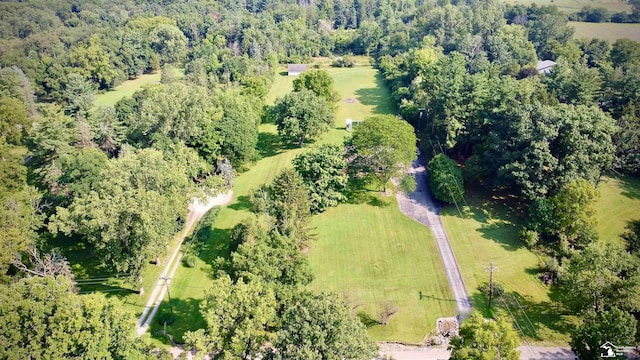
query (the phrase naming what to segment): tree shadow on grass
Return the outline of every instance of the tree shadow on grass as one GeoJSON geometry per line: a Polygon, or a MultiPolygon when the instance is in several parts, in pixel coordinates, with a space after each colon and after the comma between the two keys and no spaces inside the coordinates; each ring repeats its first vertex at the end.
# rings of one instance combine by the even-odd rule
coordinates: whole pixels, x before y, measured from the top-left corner
{"type": "MultiPolygon", "coordinates": [[[[554,300],[550,301],[535,302],[528,296],[523,296],[517,292],[507,292],[500,296],[494,296],[491,309],[488,308],[488,296],[477,291],[471,295],[471,300],[475,310],[479,310],[486,319],[494,316],[501,312],[507,315],[512,321],[515,319],[514,325],[528,338],[541,341],[548,337],[547,331],[552,331],[564,334],[570,333],[572,329],[573,325],[567,318],[568,314],[562,304],[554,300]]],[[[552,289],[551,292],[556,291],[552,289]]]]}
{"type": "Polygon", "coordinates": [[[375,319],[364,311],[360,311],[356,314],[361,322],[365,327],[369,328],[374,326],[381,325],[381,323],[376,319],[375,319]]]}
{"type": "Polygon", "coordinates": [[[206,328],[206,323],[200,312],[200,306],[201,300],[192,298],[183,299],[179,298],[172,298],[170,308],[168,299],[165,298],[151,324],[150,331],[152,337],[167,345],[171,345],[176,343],[180,344],[184,343],[183,334],[188,331],[195,331],[201,328],[206,328]],[[167,321],[166,330],[167,336],[164,335],[164,321],[167,321]],[[171,316],[171,308],[173,308],[173,316],[171,316]]]}
{"type": "Polygon", "coordinates": [[[373,106],[372,113],[380,115],[392,113],[396,110],[389,101],[390,96],[386,84],[383,79],[381,74],[378,72],[375,77],[375,81],[376,87],[370,88],[363,88],[356,90],[357,100],[364,105],[373,106]]]}
{"type": "Polygon", "coordinates": [[[623,177],[620,177],[619,180],[621,184],[622,190],[622,195],[628,198],[633,199],[640,199],[640,179],[637,179],[631,176],[627,176],[623,177]]]}
{"type": "MultiPolygon", "coordinates": [[[[351,204],[358,205],[367,204],[371,206],[382,208],[388,207],[391,203],[389,201],[379,197],[377,194],[379,192],[372,190],[353,190],[346,194],[347,198],[346,203],[351,204]]],[[[392,199],[395,200],[395,198],[392,199]]]]}
{"type": "Polygon", "coordinates": [[[543,333],[545,332],[545,328],[555,332],[566,334],[572,332],[573,324],[567,318],[568,313],[562,304],[555,301],[534,302],[529,296],[523,296],[517,292],[511,292],[504,295],[506,305],[510,308],[514,315],[525,336],[537,340],[542,340],[546,337],[543,333]]]}
{"type": "MultiPolygon", "coordinates": [[[[468,188],[465,193],[474,195],[466,198],[468,207],[463,207],[463,217],[470,217],[480,224],[480,226],[477,231],[485,238],[493,241],[499,244],[507,250],[514,251],[524,246],[524,244],[519,238],[518,233],[522,220],[519,214],[523,214],[523,206],[514,196],[497,192],[492,192],[477,188],[468,188]]],[[[457,215],[456,209],[447,208],[447,213],[457,215]]]]}
{"type": "Polygon", "coordinates": [[[258,135],[258,141],[256,147],[261,158],[269,157],[277,155],[283,151],[283,145],[279,136],[276,134],[268,132],[260,132],[258,135]]]}
{"type": "Polygon", "coordinates": [[[505,250],[514,251],[524,246],[524,245],[517,236],[517,226],[511,223],[504,221],[498,221],[500,220],[482,225],[478,230],[484,238],[491,240],[501,245],[505,250]]]}
{"type": "Polygon", "coordinates": [[[237,197],[236,201],[229,205],[227,207],[234,210],[248,210],[252,208],[252,205],[249,196],[245,195],[244,195],[237,197]]]}
{"type": "MultiPolygon", "coordinates": [[[[279,135],[269,132],[260,132],[258,135],[258,141],[256,147],[260,159],[274,156],[279,154],[286,150],[290,150],[298,148],[295,144],[289,143],[283,143],[279,135]]],[[[306,140],[305,145],[307,145],[314,142],[310,140],[306,140]]]]}
{"type": "Polygon", "coordinates": [[[229,259],[230,255],[230,238],[232,229],[225,229],[215,228],[211,231],[211,235],[208,240],[204,243],[198,257],[206,264],[214,267],[211,277],[214,277],[217,270],[215,264],[216,258],[229,259]]]}

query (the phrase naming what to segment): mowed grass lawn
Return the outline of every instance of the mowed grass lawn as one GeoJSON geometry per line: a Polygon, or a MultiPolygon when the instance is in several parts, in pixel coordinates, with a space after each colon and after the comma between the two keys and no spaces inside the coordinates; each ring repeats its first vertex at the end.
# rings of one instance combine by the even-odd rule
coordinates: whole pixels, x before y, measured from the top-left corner
{"type": "Polygon", "coordinates": [[[600,197],[597,203],[597,210],[596,217],[598,234],[602,240],[613,240],[618,239],[623,232],[630,221],[636,220],[640,220],[640,179],[630,176],[613,177],[609,176],[602,179],[598,186],[600,197]]]}
{"type": "MultiPolygon", "coordinates": [[[[316,240],[309,250],[309,258],[315,277],[310,289],[321,291],[347,292],[363,304],[360,309],[373,318],[377,317],[378,306],[388,299],[400,309],[387,326],[372,326],[369,331],[373,339],[418,342],[434,329],[436,317],[454,315],[455,308],[434,240],[429,230],[400,214],[394,197],[382,198],[369,192],[361,203],[340,205],[312,218],[312,225],[316,240]]],[[[250,216],[248,194],[262,184],[269,183],[283,169],[289,166],[294,156],[310,148],[297,149],[280,144],[274,124],[263,124],[260,128],[258,149],[262,158],[235,179],[234,198],[230,205],[221,209],[211,237],[201,254],[198,265],[193,268],[180,267],[170,289],[174,310],[179,315],[176,322],[168,326],[166,330],[180,342],[183,332],[203,327],[205,323],[198,312],[198,305],[215,274],[212,264],[216,257],[227,257],[230,230],[238,223],[250,216]]],[[[348,134],[344,129],[346,118],[362,119],[375,114],[393,114],[394,109],[390,101],[388,92],[376,70],[366,64],[347,69],[327,68],[333,78],[341,99],[338,105],[335,127],[321,138],[317,143],[341,143],[348,134]],[[356,99],[352,103],[344,99],[356,99]]],[[[268,105],[291,91],[294,77],[277,75],[267,99],[268,105]]],[[[161,312],[169,310],[167,301],[162,304],[161,312]]],[[[152,333],[162,328],[154,321],[152,333]]]]}
{"type": "MultiPolygon", "coordinates": [[[[128,80],[108,91],[95,95],[94,107],[105,106],[114,106],[121,98],[130,97],[137,91],[141,89],[145,86],[159,83],[161,79],[161,73],[159,70],[158,72],[149,74],[143,74],[132,80],[128,80]]],[[[174,76],[179,79],[184,76],[184,69],[173,69],[174,76]]]]}
{"type": "Polygon", "coordinates": [[[518,238],[519,220],[514,214],[516,210],[508,207],[509,202],[502,199],[494,199],[488,194],[480,190],[467,189],[466,200],[469,206],[469,211],[461,217],[454,206],[443,209],[442,219],[474,307],[483,311],[487,316],[487,298],[478,291],[478,286],[489,281],[489,273],[486,269],[491,263],[500,270],[494,272],[494,281],[501,283],[509,294],[502,298],[496,298],[494,304],[502,308],[506,303],[529,340],[534,343],[566,345],[569,339],[567,331],[573,320],[572,316],[565,316],[565,311],[551,298],[555,298],[549,288],[538,279],[538,271],[540,260],[537,255],[528,250],[518,238]],[[512,294],[516,296],[517,302],[513,299],[512,294]]]}
{"type": "Polygon", "coordinates": [[[380,197],[377,193],[361,204],[347,204],[341,205],[313,218],[312,225],[318,237],[312,246],[309,256],[315,278],[310,287],[317,292],[328,290],[347,295],[362,305],[357,311],[366,314],[365,318],[377,319],[380,308],[386,301],[391,301],[399,309],[386,326],[373,323],[368,332],[376,340],[383,340],[419,343],[435,328],[435,321],[439,317],[456,315],[455,305],[432,232],[426,227],[405,216],[399,211],[395,197],[380,197]]]}
{"type": "MultiPolygon", "coordinates": [[[[450,239],[467,288],[470,293],[474,307],[487,311],[487,299],[476,290],[481,283],[488,282],[489,274],[486,269],[491,261],[499,269],[494,275],[494,280],[504,285],[509,294],[504,297],[505,303],[499,298],[494,303],[503,310],[507,305],[530,341],[534,343],[567,345],[569,328],[574,325],[575,317],[571,316],[555,301],[559,295],[543,284],[538,278],[538,269],[541,259],[536,255],[526,249],[518,237],[521,220],[515,215],[523,210],[509,208],[512,202],[493,198],[487,193],[468,188],[466,200],[471,208],[462,218],[454,207],[444,208],[442,219],[450,239]]],[[[640,220],[640,180],[631,176],[613,177],[604,177],[597,187],[601,195],[596,205],[597,230],[602,240],[618,239],[628,223],[633,220],[640,220]]]]}
{"type": "Polygon", "coordinates": [[[569,25],[575,28],[574,38],[579,39],[584,38],[589,39],[596,38],[613,42],[619,39],[625,38],[637,41],[640,41],[640,24],[629,24],[605,23],[569,22],[569,25]]]}

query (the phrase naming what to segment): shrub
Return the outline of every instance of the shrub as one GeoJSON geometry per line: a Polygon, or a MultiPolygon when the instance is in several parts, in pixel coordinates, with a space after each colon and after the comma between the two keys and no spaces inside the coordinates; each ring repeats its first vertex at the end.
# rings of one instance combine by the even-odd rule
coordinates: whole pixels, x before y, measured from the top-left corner
{"type": "Polygon", "coordinates": [[[190,255],[186,255],[183,259],[183,262],[186,267],[192,268],[196,266],[197,264],[198,259],[197,256],[189,254],[190,255]]]}
{"type": "Polygon", "coordinates": [[[333,67],[337,67],[341,68],[345,67],[350,68],[355,66],[355,62],[351,57],[345,56],[341,58],[338,58],[332,62],[331,66],[333,67]]]}
{"type": "Polygon", "coordinates": [[[533,247],[539,242],[539,237],[540,239],[538,232],[525,228],[523,228],[520,232],[520,239],[525,243],[528,248],[532,248],[533,247]]]}
{"type": "Polygon", "coordinates": [[[435,198],[446,203],[453,204],[461,201],[463,197],[464,189],[462,173],[456,162],[443,154],[438,154],[428,163],[429,186],[435,198]]]}

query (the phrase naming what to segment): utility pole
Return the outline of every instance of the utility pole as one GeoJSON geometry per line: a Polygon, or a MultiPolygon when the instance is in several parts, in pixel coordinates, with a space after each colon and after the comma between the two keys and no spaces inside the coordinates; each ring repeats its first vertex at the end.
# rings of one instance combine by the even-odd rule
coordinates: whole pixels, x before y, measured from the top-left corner
{"type": "Polygon", "coordinates": [[[490,273],[489,292],[489,300],[488,304],[490,310],[492,301],[494,289],[493,282],[493,272],[498,270],[498,268],[493,265],[493,262],[490,262],[490,266],[487,268],[485,268],[485,271],[489,271],[490,273]]]}

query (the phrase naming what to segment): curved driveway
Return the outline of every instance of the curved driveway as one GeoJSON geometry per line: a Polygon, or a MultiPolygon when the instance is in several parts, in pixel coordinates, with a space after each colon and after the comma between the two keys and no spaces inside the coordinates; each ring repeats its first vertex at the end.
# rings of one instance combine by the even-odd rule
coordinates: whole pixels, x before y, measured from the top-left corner
{"type": "Polygon", "coordinates": [[[396,197],[401,211],[408,216],[429,227],[434,233],[437,244],[445,269],[446,274],[451,287],[460,317],[464,318],[470,314],[472,310],[471,302],[458,267],[457,262],[440,218],[440,214],[441,206],[432,196],[429,190],[427,180],[427,175],[422,156],[419,156],[408,171],[409,174],[414,174],[417,186],[415,191],[406,195],[396,191],[396,197]]]}

